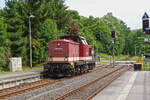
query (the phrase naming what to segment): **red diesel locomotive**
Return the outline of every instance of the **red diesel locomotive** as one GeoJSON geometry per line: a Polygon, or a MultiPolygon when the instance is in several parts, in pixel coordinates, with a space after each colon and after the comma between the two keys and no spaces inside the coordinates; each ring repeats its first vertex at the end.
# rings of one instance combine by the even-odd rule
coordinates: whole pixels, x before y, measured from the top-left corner
{"type": "Polygon", "coordinates": [[[64,36],[60,37],[60,39],[54,41],[49,43],[49,61],[48,63],[44,65],[44,72],[46,72],[48,76],[60,77],[67,76],[71,76],[77,74],[83,73],[93,69],[95,66],[95,62],[93,58],[94,58],[93,52],[94,52],[91,46],[87,44],[86,40],[81,36],[79,35],[67,35],[69,36],[64,36]]]}
{"type": "Polygon", "coordinates": [[[58,77],[71,76],[86,72],[93,69],[95,67],[94,54],[93,48],[89,45],[87,43],[85,39],[85,38],[80,35],[67,35],[69,36],[65,36],[59,37],[61,38],[52,42],[49,42],[49,61],[48,63],[44,65],[44,73],[45,71],[47,75],[53,77],[58,77]]]}

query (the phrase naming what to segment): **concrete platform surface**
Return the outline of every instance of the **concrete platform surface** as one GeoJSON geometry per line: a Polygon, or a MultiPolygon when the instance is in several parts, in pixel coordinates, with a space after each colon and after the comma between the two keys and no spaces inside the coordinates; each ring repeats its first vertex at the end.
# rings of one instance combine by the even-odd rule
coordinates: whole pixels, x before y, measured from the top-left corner
{"type": "Polygon", "coordinates": [[[8,78],[21,76],[35,73],[40,73],[44,70],[33,70],[29,71],[26,71],[16,72],[5,74],[0,74],[0,80],[7,79],[8,78]]]}
{"type": "Polygon", "coordinates": [[[150,71],[129,71],[127,72],[120,77],[110,85],[97,95],[92,99],[95,100],[150,100],[150,71]]]}

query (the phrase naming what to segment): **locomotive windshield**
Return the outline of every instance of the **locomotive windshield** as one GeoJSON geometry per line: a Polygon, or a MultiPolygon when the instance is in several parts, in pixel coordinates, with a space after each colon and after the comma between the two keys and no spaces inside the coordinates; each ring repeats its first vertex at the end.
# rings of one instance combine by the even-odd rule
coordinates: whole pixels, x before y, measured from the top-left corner
{"type": "Polygon", "coordinates": [[[84,44],[88,44],[84,38],[79,36],[63,36],[59,38],[61,39],[72,40],[78,43],[84,44]]]}
{"type": "Polygon", "coordinates": [[[84,44],[88,44],[84,38],[75,37],[73,38],[72,39],[72,40],[78,43],[84,44]]]}
{"type": "Polygon", "coordinates": [[[78,43],[82,43],[80,39],[81,38],[75,37],[77,38],[72,38],[72,40],[78,43]]]}

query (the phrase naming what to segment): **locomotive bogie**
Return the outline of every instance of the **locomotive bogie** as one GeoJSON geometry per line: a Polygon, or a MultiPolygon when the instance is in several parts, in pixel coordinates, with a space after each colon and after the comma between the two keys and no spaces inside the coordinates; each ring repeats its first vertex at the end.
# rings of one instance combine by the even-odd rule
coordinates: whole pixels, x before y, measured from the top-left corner
{"type": "Polygon", "coordinates": [[[53,77],[63,77],[69,74],[69,72],[73,69],[70,68],[70,64],[66,63],[46,63],[48,64],[44,65],[44,71],[48,76],[53,77]]]}
{"type": "Polygon", "coordinates": [[[74,63],[70,64],[72,63],[48,63],[44,65],[44,72],[48,75],[46,76],[55,77],[59,77],[72,76],[84,73],[90,71],[88,70],[92,70],[95,66],[95,63],[93,62],[78,62],[74,63]]]}

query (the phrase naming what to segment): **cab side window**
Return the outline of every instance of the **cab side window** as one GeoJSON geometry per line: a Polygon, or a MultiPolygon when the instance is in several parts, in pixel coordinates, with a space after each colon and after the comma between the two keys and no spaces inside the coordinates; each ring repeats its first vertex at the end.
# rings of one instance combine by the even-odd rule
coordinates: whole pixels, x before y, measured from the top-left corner
{"type": "Polygon", "coordinates": [[[86,40],[85,39],[81,39],[83,44],[87,44],[86,40]]]}

